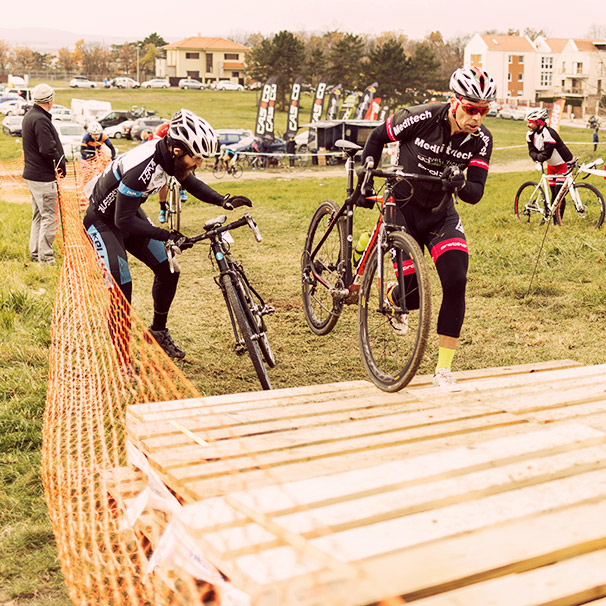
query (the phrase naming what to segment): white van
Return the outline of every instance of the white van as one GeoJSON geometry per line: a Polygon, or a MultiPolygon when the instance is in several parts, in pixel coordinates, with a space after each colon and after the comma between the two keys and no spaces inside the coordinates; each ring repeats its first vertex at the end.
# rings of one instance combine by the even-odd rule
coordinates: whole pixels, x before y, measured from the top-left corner
{"type": "Polygon", "coordinates": [[[106,101],[90,100],[85,100],[72,98],[71,103],[71,111],[74,120],[80,124],[86,127],[89,122],[97,121],[112,110],[111,103],[106,101]]]}

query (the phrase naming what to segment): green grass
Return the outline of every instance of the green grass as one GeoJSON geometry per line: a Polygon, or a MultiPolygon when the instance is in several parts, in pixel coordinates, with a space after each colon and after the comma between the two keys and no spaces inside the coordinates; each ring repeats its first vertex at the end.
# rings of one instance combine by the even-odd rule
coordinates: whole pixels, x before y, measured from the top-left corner
{"type": "MultiPolygon", "coordinates": [[[[602,285],[606,255],[604,231],[552,227],[549,231],[531,294],[525,295],[545,227],[517,224],[513,216],[513,198],[519,184],[533,175],[531,161],[527,173],[491,174],[484,199],[477,206],[459,205],[471,251],[466,319],[454,370],[572,357],[585,364],[604,363],[606,293],[602,285]]],[[[3,277],[0,300],[0,605],[10,600],[26,606],[68,605],[40,484],[41,423],[46,390],[50,318],[59,269],[27,264],[27,245],[31,210],[28,205],[18,205],[0,200],[0,266],[3,277]]],[[[331,335],[317,338],[306,328],[300,297],[300,254],[311,215],[321,199],[343,199],[344,177],[295,180],[216,182],[206,172],[201,175],[220,191],[248,194],[256,203],[252,210],[265,238],[257,244],[246,227],[235,232],[234,254],[243,261],[253,284],[277,312],[268,319],[269,334],[279,365],[269,373],[274,386],[280,387],[365,378],[358,353],[355,307],[347,307],[331,335]]],[[[249,359],[235,355],[222,297],[216,287],[205,247],[201,245],[181,255],[182,277],[168,324],[177,341],[189,352],[180,367],[202,393],[213,394],[257,389],[258,383],[249,359]]],[[[250,126],[252,111],[235,92],[216,97],[206,91],[200,96],[206,106],[230,104],[238,125],[219,110],[217,126],[250,126]]],[[[135,311],[146,321],[151,320],[151,272],[133,261],[135,311]]],[[[495,147],[523,143],[524,128],[520,123],[491,120],[488,125],[495,134],[495,147]]],[[[183,231],[188,234],[198,233],[203,221],[218,213],[216,208],[190,200],[185,207],[183,231]]],[[[434,307],[430,343],[420,372],[432,373],[437,347],[435,324],[441,295],[430,259],[434,307]]],[[[175,108],[182,104],[200,112],[184,99],[195,99],[199,91],[167,91],[175,108]]],[[[374,211],[360,210],[356,216],[356,235],[376,219],[374,211]]],[[[0,158],[5,159],[12,140],[0,135],[0,158]]],[[[157,214],[157,203],[151,200],[144,206],[152,218],[157,214]]],[[[594,177],[589,179],[606,194],[605,181],[594,177]]],[[[150,103],[165,92],[141,91],[140,95],[149,94],[150,103]]],[[[582,129],[574,129],[569,138],[586,135],[582,129]]],[[[244,93],[252,105],[255,93],[244,93]]]]}

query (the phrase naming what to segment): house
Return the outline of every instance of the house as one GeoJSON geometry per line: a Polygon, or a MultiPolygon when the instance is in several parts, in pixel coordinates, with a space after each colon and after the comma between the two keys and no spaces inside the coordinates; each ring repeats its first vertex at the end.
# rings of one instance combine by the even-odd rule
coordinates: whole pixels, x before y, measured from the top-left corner
{"type": "Polygon", "coordinates": [[[510,100],[526,104],[543,101],[550,102],[564,97],[569,111],[579,116],[597,113],[600,99],[604,92],[606,81],[606,40],[538,37],[534,42],[526,36],[515,36],[480,34],[476,33],[465,47],[463,63],[467,66],[480,66],[487,70],[496,81],[498,98],[503,102],[510,100]]]}
{"type": "Polygon", "coordinates": [[[172,84],[184,77],[194,78],[206,83],[227,80],[240,84],[244,84],[245,57],[250,48],[227,39],[215,37],[202,37],[198,36],[187,38],[178,42],[167,44],[163,48],[166,52],[166,58],[157,60],[156,74],[170,79],[172,84]]]}

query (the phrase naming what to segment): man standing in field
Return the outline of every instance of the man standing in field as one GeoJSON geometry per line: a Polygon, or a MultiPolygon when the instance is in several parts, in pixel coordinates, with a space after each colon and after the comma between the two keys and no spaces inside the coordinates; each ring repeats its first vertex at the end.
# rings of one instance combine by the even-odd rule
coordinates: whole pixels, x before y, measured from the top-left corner
{"type": "Polygon", "coordinates": [[[22,126],[22,139],[24,155],[24,166],[23,177],[27,184],[31,196],[33,213],[29,246],[30,257],[32,261],[54,264],[55,260],[52,246],[55,238],[55,212],[57,197],[56,170],[61,176],[65,174],[66,166],[63,148],[56,130],[52,124],[50,110],[53,106],[55,94],[53,88],[46,84],[38,84],[33,91],[34,106],[25,114],[22,126]]]}

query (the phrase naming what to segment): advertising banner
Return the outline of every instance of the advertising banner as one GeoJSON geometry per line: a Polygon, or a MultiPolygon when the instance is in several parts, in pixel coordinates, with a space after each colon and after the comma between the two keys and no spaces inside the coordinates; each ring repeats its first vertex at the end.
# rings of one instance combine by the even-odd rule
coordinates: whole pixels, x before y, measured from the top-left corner
{"type": "Polygon", "coordinates": [[[330,92],[327,107],[326,120],[333,120],[337,118],[340,101],[342,92],[341,89],[341,85],[336,85],[330,92]]]}
{"type": "Polygon", "coordinates": [[[262,89],[258,108],[257,119],[255,127],[255,135],[261,137],[268,135],[273,135],[274,127],[275,102],[276,98],[278,76],[272,76],[267,80],[262,89]]]}
{"type": "Polygon", "coordinates": [[[347,95],[344,100],[342,105],[340,114],[338,119],[350,119],[353,109],[357,105],[359,94],[354,92],[347,95]]]}
{"type": "Polygon", "coordinates": [[[327,85],[327,81],[326,77],[322,77],[316,86],[316,90],[313,104],[312,105],[310,117],[310,122],[316,122],[320,120],[322,116],[323,110],[324,101],[327,85]]]}
{"type": "Polygon", "coordinates": [[[368,110],[377,90],[378,83],[374,82],[366,88],[362,95],[360,102],[356,109],[353,119],[358,120],[363,120],[365,115],[368,110]]]}
{"type": "Polygon", "coordinates": [[[548,126],[555,129],[558,133],[559,132],[561,116],[563,115],[565,107],[565,99],[560,99],[553,103],[553,104],[549,118],[548,126]]]}
{"type": "Polygon", "coordinates": [[[302,78],[298,76],[292,84],[287,121],[287,128],[283,138],[294,137],[298,131],[299,119],[300,97],[302,78]]]}
{"type": "Polygon", "coordinates": [[[375,97],[371,102],[369,107],[364,117],[364,120],[377,120],[381,107],[381,97],[375,97]]]}

